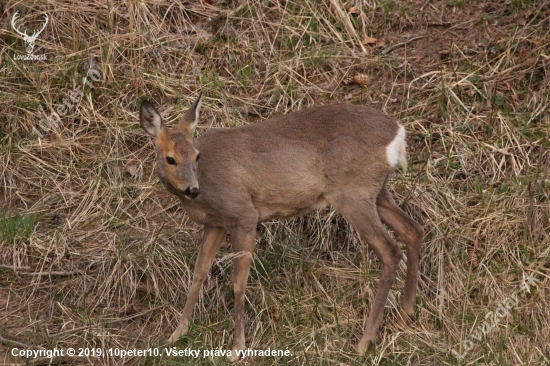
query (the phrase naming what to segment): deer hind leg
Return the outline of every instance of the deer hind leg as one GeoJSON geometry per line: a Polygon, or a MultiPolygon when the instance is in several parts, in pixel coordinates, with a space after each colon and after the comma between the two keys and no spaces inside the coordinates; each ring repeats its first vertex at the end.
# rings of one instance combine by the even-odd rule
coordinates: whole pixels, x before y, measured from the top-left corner
{"type": "Polygon", "coordinates": [[[245,339],[244,309],[245,299],[245,292],[252,260],[252,256],[256,242],[256,224],[253,225],[237,226],[230,232],[233,251],[237,256],[233,261],[233,281],[235,300],[235,316],[233,342],[231,360],[235,361],[239,359],[238,351],[246,350],[245,339]]]}
{"type": "Polygon", "coordinates": [[[398,236],[398,240],[403,242],[407,249],[407,268],[405,282],[403,300],[400,315],[400,321],[404,325],[414,320],[414,307],[419,275],[419,266],[420,248],[423,235],[423,230],[421,226],[397,206],[388,190],[385,186],[377,197],[377,207],[378,213],[383,222],[392,228],[398,236]]]}
{"type": "Polygon", "coordinates": [[[213,262],[214,258],[220,247],[225,235],[225,228],[205,226],[203,240],[195,265],[192,283],[185,305],[182,316],[176,329],[166,343],[173,343],[182,336],[187,334],[189,327],[189,322],[201,288],[205,278],[209,271],[213,262]]]}
{"type": "Polygon", "coordinates": [[[362,200],[357,197],[357,192],[353,192],[345,196],[341,195],[335,199],[331,200],[332,204],[356,230],[361,237],[376,254],[381,264],[381,273],[373,304],[368,318],[365,331],[357,346],[358,353],[362,355],[366,352],[372,343],[377,339],[378,331],[382,321],[383,312],[390,289],[395,279],[397,266],[402,257],[402,252],[383,227],[377,212],[374,200],[362,200]]]}

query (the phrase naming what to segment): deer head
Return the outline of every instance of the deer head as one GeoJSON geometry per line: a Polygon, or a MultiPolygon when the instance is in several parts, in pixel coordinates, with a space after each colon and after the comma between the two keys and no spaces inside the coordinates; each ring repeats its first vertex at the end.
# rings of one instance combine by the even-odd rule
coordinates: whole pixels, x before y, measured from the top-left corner
{"type": "Polygon", "coordinates": [[[202,102],[202,94],[198,94],[200,95],[191,107],[183,116],[180,123],[171,129],[166,128],[165,124],[160,115],[152,105],[147,101],[143,101],[140,108],[140,123],[142,127],[155,141],[155,149],[157,153],[157,164],[156,168],[160,179],[164,184],[182,193],[185,198],[193,200],[199,195],[200,191],[199,185],[197,179],[197,163],[200,155],[193,143],[193,133],[198,123],[199,115],[202,102]]]}
{"type": "Polygon", "coordinates": [[[49,18],[47,14],[44,15],[45,21],[41,29],[37,31],[36,29],[31,36],[29,36],[26,29],[22,32],[18,30],[15,24],[16,21],[19,17],[18,10],[12,17],[11,23],[13,30],[21,36],[22,36],[27,45],[26,50],[27,54],[31,54],[33,52],[36,40],[45,28],[49,20],[49,18]]]}

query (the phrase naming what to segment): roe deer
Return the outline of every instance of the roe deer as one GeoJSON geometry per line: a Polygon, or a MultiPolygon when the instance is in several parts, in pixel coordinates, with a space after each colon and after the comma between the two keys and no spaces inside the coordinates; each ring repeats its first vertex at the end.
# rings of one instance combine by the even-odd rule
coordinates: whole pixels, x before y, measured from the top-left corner
{"type": "Polygon", "coordinates": [[[423,232],[422,227],[397,206],[386,187],[389,175],[397,164],[406,169],[405,128],[394,119],[373,108],[345,103],[311,108],[242,127],[209,129],[193,141],[193,133],[198,123],[202,99],[202,93],[177,125],[168,130],[159,114],[149,102],[143,101],[140,108],[140,125],[154,139],[157,175],[168,191],[179,197],[190,218],[204,225],[204,236],[195,265],[192,282],[180,322],[168,341],[172,343],[187,332],[200,289],[225,236],[229,231],[234,252],[247,253],[234,259],[233,283],[235,298],[234,336],[231,356],[235,360],[237,351],[245,350],[244,309],[245,290],[256,241],[257,223],[268,219],[296,216],[330,205],[342,214],[375,253],[381,263],[381,275],[364,333],[357,346],[358,353],[363,354],[376,339],[389,291],[395,279],[397,266],[403,255],[401,250],[385,229],[382,222],[390,226],[407,248],[407,267],[400,321],[405,323],[414,319],[414,306],[418,279],[419,255],[423,232]]]}

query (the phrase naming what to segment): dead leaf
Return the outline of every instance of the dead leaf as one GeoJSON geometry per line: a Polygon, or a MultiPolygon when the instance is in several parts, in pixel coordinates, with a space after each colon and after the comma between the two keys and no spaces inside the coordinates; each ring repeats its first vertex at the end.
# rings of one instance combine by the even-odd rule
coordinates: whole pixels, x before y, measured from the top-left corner
{"type": "Polygon", "coordinates": [[[145,284],[141,283],[136,287],[136,291],[139,292],[143,293],[150,294],[154,295],[154,291],[145,284]]]}
{"type": "Polygon", "coordinates": [[[135,164],[130,164],[126,166],[126,170],[130,175],[131,176],[135,177],[138,170],[138,166],[135,164]]]}
{"type": "Polygon", "coordinates": [[[120,317],[124,317],[131,316],[137,313],[137,311],[133,304],[128,304],[125,308],[120,311],[119,314],[120,317]]]}
{"type": "Polygon", "coordinates": [[[363,45],[374,44],[376,44],[377,40],[377,39],[372,37],[366,36],[365,36],[362,42],[363,45]]]}

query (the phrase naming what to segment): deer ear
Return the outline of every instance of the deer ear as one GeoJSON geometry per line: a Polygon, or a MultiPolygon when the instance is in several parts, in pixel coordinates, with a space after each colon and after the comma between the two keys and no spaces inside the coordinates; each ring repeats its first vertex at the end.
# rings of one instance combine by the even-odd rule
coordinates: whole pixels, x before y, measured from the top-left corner
{"type": "Polygon", "coordinates": [[[198,97],[191,107],[189,109],[184,115],[182,119],[181,123],[188,124],[191,130],[191,133],[193,133],[199,121],[200,110],[202,105],[202,92],[200,92],[198,97]]]}
{"type": "Polygon", "coordinates": [[[146,100],[141,103],[140,110],[140,124],[144,131],[152,137],[156,137],[165,127],[165,125],[160,115],[153,105],[146,100]]]}

